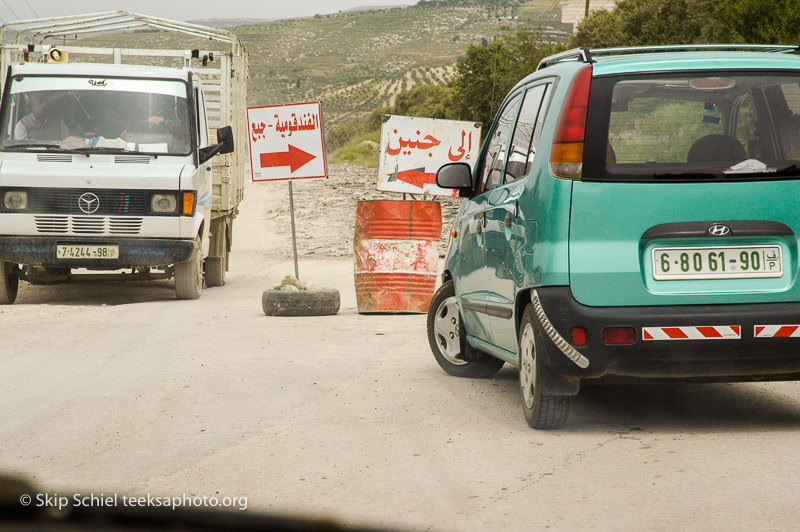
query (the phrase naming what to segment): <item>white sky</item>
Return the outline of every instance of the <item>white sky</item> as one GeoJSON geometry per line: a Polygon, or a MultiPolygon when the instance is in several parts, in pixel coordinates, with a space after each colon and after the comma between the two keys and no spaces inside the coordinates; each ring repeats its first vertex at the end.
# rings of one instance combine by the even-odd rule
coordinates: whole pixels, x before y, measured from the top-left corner
{"type": "Polygon", "coordinates": [[[0,0],[0,19],[5,22],[23,19],[93,13],[105,11],[123,10],[148,15],[178,20],[191,20],[213,18],[254,18],[267,19],[300,17],[318,14],[326,14],[363,6],[383,6],[416,4],[418,0],[190,0],[29,0],[0,0]]]}

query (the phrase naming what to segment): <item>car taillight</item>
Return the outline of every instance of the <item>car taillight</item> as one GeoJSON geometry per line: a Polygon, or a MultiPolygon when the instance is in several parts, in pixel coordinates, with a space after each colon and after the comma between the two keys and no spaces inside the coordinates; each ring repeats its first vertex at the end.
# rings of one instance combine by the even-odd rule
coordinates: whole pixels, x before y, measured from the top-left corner
{"type": "Polygon", "coordinates": [[[578,70],[566,94],[553,138],[550,155],[550,169],[552,174],[557,177],[569,179],[580,179],[582,173],[583,151],[585,136],[587,110],[592,71],[591,65],[586,65],[578,70]]]}
{"type": "Polygon", "coordinates": [[[603,330],[603,340],[605,345],[622,345],[633,344],[635,340],[635,329],[632,327],[608,327],[603,330]]]}
{"type": "Polygon", "coordinates": [[[587,332],[585,328],[581,327],[576,327],[571,330],[571,336],[572,344],[576,346],[585,346],[587,343],[587,332]]]}

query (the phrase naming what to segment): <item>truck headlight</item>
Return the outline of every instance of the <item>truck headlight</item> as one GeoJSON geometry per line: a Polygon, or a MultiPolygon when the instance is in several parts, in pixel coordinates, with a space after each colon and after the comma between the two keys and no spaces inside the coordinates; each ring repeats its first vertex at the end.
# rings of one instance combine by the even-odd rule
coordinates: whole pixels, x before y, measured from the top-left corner
{"type": "Polygon", "coordinates": [[[3,197],[3,202],[6,209],[11,210],[22,210],[27,209],[27,191],[6,191],[3,197]]]}
{"type": "Polygon", "coordinates": [[[177,200],[174,194],[153,194],[151,200],[151,211],[159,213],[175,213],[177,206],[177,200]]]}

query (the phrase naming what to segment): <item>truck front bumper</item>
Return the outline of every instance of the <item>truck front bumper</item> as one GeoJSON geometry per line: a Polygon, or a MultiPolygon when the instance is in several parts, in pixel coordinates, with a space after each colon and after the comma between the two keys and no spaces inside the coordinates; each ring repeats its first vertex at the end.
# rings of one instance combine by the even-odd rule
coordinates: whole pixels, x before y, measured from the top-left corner
{"type": "Polygon", "coordinates": [[[552,371],[568,379],[619,376],[639,378],[671,378],[732,381],[761,376],[766,380],[800,379],[800,303],[631,307],[587,307],[576,301],[567,287],[536,288],[536,295],[551,327],[539,319],[539,329],[544,345],[543,353],[552,371]],[[606,329],[623,327],[633,330],[632,343],[608,345],[606,329]],[[572,344],[572,329],[577,327],[586,329],[586,345],[572,344]]]}
{"type": "Polygon", "coordinates": [[[0,236],[0,260],[17,264],[75,268],[119,269],[140,266],[164,266],[189,260],[195,247],[194,240],[131,238],[95,238],[91,239],[75,237],[36,237],[0,236]],[[119,247],[119,256],[113,259],[101,258],[86,259],[58,258],[56,251],[58,245],[111,245],[119,247]]]}

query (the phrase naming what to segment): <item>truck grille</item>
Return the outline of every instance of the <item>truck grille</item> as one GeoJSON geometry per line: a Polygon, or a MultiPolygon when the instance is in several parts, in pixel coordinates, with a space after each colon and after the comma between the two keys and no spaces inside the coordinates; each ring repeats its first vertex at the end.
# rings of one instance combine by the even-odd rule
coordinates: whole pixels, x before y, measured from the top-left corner
{"type": "Polygon", "coordinates": [[[95,235],[108,233],[112,234],[135,235],[140,233],[143,219],[138,217],[114,217],[92,216],[57,216],[35,215],[35,222],[38,233],[59,234],[95,235]]]}
{"type": "Polygon", "coordinates": [[[114,190],[52,189],[29,189],[30,210],[41,213],[56,214],[73,214],[78,216],[88,214],[81,210],[79,200],[84,194],[92,194],[97,197],[97,210],[90,214],[95,215],[112,215],[116,214],[139,215],[147,213],[149,209],[147,192],[139,190],[126,191],[114,190]]]}

